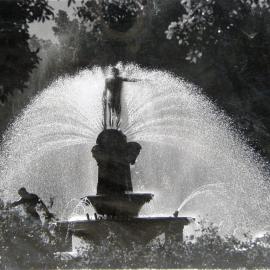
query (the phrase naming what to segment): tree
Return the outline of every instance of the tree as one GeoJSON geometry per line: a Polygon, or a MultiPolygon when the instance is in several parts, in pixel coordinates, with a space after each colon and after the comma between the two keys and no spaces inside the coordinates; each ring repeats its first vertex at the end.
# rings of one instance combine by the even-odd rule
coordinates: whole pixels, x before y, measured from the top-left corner
{"type": "MultiPolygon", "coordinates": [[[[78,16],[85,22],[89,22],[93,31],[101,33],[103,25],[107,25],[112,29],[122,32],[127,31],[133,24],[135,19],[142,11],[148,0],[100,0],[96,1],[90,0],[81,0],[81,6],[76,8],[78,16]]],[[[75,3],[75,0],[69,0],[68,5],[71,5],[71,3],[75,3]]]]}
{"type": "Polygon", "coordinates": [[[257,148],[259,143],[269,154],[270,123],[269,94],[270,85],[269,81],[270,71],[270,34],[269,30],[270,0],[201,0],[197,1],[180,0],[184,12],[178,15],[178,19],[171,22],[166,32],[166,36],[181,48],[185,53],[185,60],[192,65],[192,80],[203,87],[206,92],[217,101],[219,105],[232,115],[240,123],[251,139],[251,144],[257,148]]]}
{"type": "Polygon", "coordinates": [[[95,64],[96,59],[100,57],[98,56],[104,57],[100,51],[102,48],[102,44],[100,44],[100,40],[91,30],[87,30],[86,24],[80,22],[76,19],[71,20],[65,11],[59,10],[55,18],[55,23],[56,25],[52,28],[59,42],[58,49],[58,65],[56,73],[61,74],[67,73],[71,74],[86,66],[95,64]]]}
{"type": "Polygon", "coordinates": [[[32,70],[37,64],[39,60],[37,55],[38,49],[34,51],[30,50],[28,42],[30,38],[29,31],[29,23],[36,21],[44,21],[53,17],[53,13],[52,9],[49,5],[47,0],[17,0],[19,1],[11,0],[2,0],[0,3],[0,79],[0,101],[5,102],[8,96],[13,94],[14,90],[22,90],[26,87],[26,83],[32,70]]]}
{"type": "Polygon", "coordinates": [[[270,0],[231,0],[227,1],[217,0],[201,0],[197,1],[187,0],[181,0],[181,3],[184,9],[184,13],[180,15],[178,21],[171,22],[166,33],[168,39],[176,39],[179,45],[187,48],[187,55],[186,59],[195,64],[200,57],[208,50],[212,50],[218,46],[225,47],[235,45],[234,42],[244,38],[247,42],[252,43],[255,38],[265,29],[261,27],[264,19],[269,16],[270,10],[270,0]]]}

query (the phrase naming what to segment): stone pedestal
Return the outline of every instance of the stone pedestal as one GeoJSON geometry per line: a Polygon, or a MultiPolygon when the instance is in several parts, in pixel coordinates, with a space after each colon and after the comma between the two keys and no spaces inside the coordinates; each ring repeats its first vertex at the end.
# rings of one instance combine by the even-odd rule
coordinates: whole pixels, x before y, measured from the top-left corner
{"type": "Polygon", "coordinates": [[[100,133],[98,137],[95,145],[92,150],[93,157],[96,159],[98,167],[98,174],[97,195],[125,194],[125,192],[132,192],[133,190],[131,179],[130,168],[130,164],[134,164],[139,153],[141,149],[141,147],[138,143],[134,142],[127,142],[126,136],[120,131],[112,129],[108,129],[100,133]]]}

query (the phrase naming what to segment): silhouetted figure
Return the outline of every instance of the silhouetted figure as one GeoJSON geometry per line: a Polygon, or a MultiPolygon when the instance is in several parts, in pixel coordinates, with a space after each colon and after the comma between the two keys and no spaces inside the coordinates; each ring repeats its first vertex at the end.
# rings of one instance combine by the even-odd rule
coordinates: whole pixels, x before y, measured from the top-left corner
{"type": "Polygon", "coordinates": [[[21,205],[22,205],[29,221],[33,221],[41,225],[41,221],[40,216],[37,211],[36,208],[39,204],[45,213],[45,220],[47,221],[55,216],[51,213],[49,211],[45,204],[43,202],[36,194],[30,193],[23,187],[18,190],[18,194],[20,195],[21,199],[12,203],[10,207],[15,207],[21,205]]]}
{"type": "Polygon", "coordinates": [[[104,125],[104,129],[113,128],[119,128],[120,123],[121,111],[121,94],[123,86],[123,82],[134,82],[138,81],[135,79],[131,79],[125,78],[120,76],[120,72],[118,68],[114,67],[113,67],[111,71],[111,76],[108,77],[105,81],[105,88],[103,94],[103,103],[104,125]]]}
{"type": "Polygon", "coordinates": [[[97,139],[97,144],[92,149],[92,153],[98,164],[99,169],[98,172],[98,178],[97,193],[98,195],[105,194],[123,194],[126,192],[131,192],[133,191],[131,179],[130,168],[130,164],[134,164],[139,153],[141,149],[141,147],[138,143],[134,142],[127,142],[126,136],[120,131],[113,129],[107,129],[100,133],[97,139]]]}

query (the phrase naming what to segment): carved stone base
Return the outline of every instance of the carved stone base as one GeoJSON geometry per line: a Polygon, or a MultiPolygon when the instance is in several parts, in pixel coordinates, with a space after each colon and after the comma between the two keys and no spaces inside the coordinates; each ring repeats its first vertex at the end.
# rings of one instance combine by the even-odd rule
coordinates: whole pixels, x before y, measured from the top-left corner
{"type": "Polygon", "coordinates": [[[130,193],[132,194],[103,195],[89,196],[82,198],[83,202],[87,205],[92,204],[98,214],[103,215],[111,216],[128,217],[137,217],[141,208],[145,203],[150,201],[153,198],[153,194],[147,193],[130,193]]]}

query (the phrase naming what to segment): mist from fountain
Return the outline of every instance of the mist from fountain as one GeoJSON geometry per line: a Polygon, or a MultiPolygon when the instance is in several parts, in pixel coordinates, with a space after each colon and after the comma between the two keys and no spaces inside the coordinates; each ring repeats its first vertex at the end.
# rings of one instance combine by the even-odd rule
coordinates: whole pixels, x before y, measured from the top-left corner
{"type": "MultiPolygon", "coordinates": [[[[146,70],[134,65],[125,65],[120,68],[125,77],[138,79],[138,82],[125,82],[123,91],[121,129],[127,135],[128,141],[138,141],[142,146],[142,150],[132,171],[132,179],[135,192],[151,192],[155,194],[154,200],[143,208],[142,215],[171,215],[178,207],[181,214],[191,213],[206,217],[217,224],[222,223],[224,232],[232,231],[237,227],[252,231],[265,227],[270,221],[268,210],[269,204],[269,174],[265,163],[245,142],[242,135],[235,131],[229,118],[217,109],[215,105],[193,85],[168,73],[155,70],[146,70]]],[[[97,67],[90,70],[84,70],[75,76],[60,78],[36,97],[9,128],[5,135],[2,147],[1,170],[2,179],[0,188],[4,189],[7,199],[17,199],[17,190],[23,186],[47,200],[51,197],[55,198],[54,210],[58,213],[62,213],[71,198],[79,198],[96,193],[97,175],[97,165],[91,154],[97,136],[102,129],[102,94],[104,87],[105,76],[107,71],[97,67]]]]}

